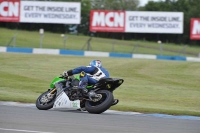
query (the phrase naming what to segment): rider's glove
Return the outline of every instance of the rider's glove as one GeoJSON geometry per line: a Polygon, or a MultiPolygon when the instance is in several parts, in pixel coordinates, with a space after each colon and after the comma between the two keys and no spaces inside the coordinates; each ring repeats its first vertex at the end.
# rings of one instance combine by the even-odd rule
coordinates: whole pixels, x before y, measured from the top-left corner
{"type": "Polygon", "coordinates": [[[65,77],[67,77],[68,76],[68,72],[66,71],[64,71],[62,75],[65,77]]]}
{"type": "Polygon", "coordinates": [[[72,76],[73,75],[72,70],[67,70],[69,71],[64,71],[63,74],[63,76],[67,77],[68,76],[72,76]]]}

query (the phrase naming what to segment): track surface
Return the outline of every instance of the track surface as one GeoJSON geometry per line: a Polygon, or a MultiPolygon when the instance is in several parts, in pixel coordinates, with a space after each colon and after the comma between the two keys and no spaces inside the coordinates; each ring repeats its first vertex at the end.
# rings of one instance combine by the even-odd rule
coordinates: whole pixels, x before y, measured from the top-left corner
{"type": "Polygon", "coordinates": [[[24,107],[10,106],[0,105],[0,133],[200,133],[200,120],[171,119],[167,118],[160,118],[151,116],[131,115],[119,115],[107,113],[99,114],[98,115],[94,114],[90,114],[86,112],[81,112],[74,110],[53,110],[43,111],[39,110],[34,107],[24,107]]]}

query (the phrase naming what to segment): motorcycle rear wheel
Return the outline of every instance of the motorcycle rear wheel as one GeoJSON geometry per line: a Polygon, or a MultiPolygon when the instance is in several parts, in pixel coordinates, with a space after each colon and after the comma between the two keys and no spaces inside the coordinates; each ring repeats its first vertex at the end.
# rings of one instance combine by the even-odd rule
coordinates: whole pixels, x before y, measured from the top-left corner
{"type": "Polygon", "coordinates": [[[102,97],[98,102],[86,101],[85,104],[85,108],[89,113],[98,114],[102,113],[111,107],[112,104],[114,99],[113,95],[110,91],[106,90],[100,90],[95,93],[103,95],[102,96],[102,97]]]}
{"type": "Polygon", "coordinates": [[[36,101],[36,107],[40,110],[47,110],[53,108],[54,103],[56,98],[56,96],[55,96],[49,101],[45,103],[40,101],[42,100],[41,99],[51,91],[47,91],[45,92],[39,96],[37,100],[36,101]]]}

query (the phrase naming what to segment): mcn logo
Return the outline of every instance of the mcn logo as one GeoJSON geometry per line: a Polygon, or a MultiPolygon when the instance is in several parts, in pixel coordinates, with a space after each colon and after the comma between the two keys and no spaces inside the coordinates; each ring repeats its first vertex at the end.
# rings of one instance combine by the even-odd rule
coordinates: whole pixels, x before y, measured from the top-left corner
{"type": "Polygon", "coordinates": [[[190,29],[190,39],[193,40],[200,40],[200,18],[192,18],[190,24],[191,22],[190,26],[191,24],[190,29]]]}
{"type": "Polygon", "coordinates": [[[4,0],[0,0],[0,21],[4,21],[9,22],[7,21],[14,22],[19,22],[19,18],[20,4],[20,0],[10,0],[6,1],[4,0]]]}
{"type": "Polygon", "coordinates": [[[90,13],[90,31],[94,31],[97,32],[95,31],[104,32],[124,32],[125,28],[125,12],[123,11],[107,11],[103,10],[105,11],[97,10],[92,10],[90,13]]]}

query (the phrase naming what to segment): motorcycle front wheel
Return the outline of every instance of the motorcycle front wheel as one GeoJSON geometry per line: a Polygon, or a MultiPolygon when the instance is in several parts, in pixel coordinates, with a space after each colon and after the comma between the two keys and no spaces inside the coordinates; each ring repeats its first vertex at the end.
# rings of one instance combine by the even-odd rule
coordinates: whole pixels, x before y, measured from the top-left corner
{"type": "Polygon", "coordinates": [[[54,104],[56,97],[55,93],[54,96],[51,98],[49,98],[48,93],[49,95],[51,90],[48,91],[47,91],[40,95],[36,101],[36,107],[40,110],[47,110],[52,108],[54,104]]]}
{"type": "Polygon", "coordinates": [[[108,109],[109,109],[112,104],[114,99],[113,95],[110,91],[106,90],[100,90],[95,93],[103,95],[102,96],[102,98],[98,101],[97,102],[87,101],[85,103],[85,108],[89,113],[98,114],[102,113],[108,109]]]}

